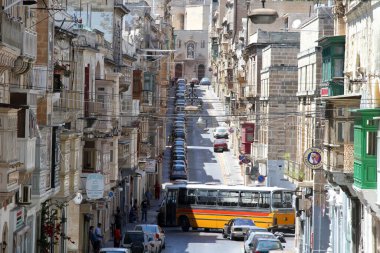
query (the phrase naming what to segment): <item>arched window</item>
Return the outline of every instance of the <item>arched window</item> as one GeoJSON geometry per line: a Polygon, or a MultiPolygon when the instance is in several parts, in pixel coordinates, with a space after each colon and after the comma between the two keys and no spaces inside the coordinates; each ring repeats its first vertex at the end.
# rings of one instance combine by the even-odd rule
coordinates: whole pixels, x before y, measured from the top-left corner
{"type": "Polygon", "coordinates": [[[195,52],[195,48],[194,43],[189,43],[187,46],[187,58],[190,59],[194,59],[195,52]]]}

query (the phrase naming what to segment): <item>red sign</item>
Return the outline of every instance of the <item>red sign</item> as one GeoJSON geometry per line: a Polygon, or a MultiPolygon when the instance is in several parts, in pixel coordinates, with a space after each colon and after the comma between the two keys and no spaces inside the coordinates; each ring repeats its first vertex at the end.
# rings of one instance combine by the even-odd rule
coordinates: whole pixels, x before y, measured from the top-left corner
{"type": "Polygon", "coordinates": [[[320,93],[321,96],[328,96],[328,87],[323,87],[325,88],[321,88],[320,93]]]}

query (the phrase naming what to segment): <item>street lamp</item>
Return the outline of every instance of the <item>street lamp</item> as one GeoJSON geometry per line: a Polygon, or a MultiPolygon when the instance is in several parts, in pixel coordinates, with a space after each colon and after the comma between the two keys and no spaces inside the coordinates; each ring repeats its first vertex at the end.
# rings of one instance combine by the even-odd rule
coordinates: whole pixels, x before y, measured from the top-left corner
{"type": "MultiPolygon", "coordinates": [[[[273,9],[269,9],[265,8],[265,0],[261,0],[262,4],[262,8],[258,8],[253,10],[249,13],[248,14],[248,18],[255,24],[270,24],[274,22],[278,17],[278,15],[277,11],[273,9]]],[[[248,0],[246,1],[247,5],[247,11],[249,11],[250,1],[251,0],[248,0]]]]}

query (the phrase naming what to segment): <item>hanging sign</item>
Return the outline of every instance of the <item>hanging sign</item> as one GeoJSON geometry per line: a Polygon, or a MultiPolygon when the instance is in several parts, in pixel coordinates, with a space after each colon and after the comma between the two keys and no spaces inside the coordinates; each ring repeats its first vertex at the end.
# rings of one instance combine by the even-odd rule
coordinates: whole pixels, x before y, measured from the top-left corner
{"type": "Polygon", "coordinates": [[[311,169],[318,169],[322,167],[322,150],[318,148],[310,148],[306,150],[303,157],[304,164],[311,169]]]}
{"type": "Polygon", "coordinates": [[[87,198],[90,199],[98,199],[103,198],[104,190],[104,176],[100,174],[94,173],[93,174],[89,174],[87,177],[86,186],[86,190],[87,198]]]}

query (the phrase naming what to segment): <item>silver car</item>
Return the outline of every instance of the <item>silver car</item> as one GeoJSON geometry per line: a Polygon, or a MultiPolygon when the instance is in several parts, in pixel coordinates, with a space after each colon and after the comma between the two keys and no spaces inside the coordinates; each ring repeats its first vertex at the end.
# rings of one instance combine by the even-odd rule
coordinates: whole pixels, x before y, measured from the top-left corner
{"type": "Polygon", "coordinates": [[[234,218],[236,219],[232,219],[227,223],[225,224],[222,232],[223,234],[223,238],[227,238],[231,240],[238,239],[243,239],[245,235],[248,230],[255,227],[255,225],[252,219],[246,218],[234,218]]]}

